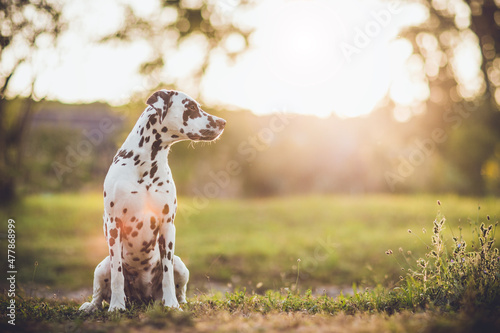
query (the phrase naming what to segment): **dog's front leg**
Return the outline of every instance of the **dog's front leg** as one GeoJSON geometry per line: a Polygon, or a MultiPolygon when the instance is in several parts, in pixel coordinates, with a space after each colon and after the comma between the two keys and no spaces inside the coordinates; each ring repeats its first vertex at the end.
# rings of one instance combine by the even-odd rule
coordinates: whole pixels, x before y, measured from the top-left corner
{"type": "Polygon", "coordinates": [[[120,219],[116,217],[115,221],[108,224],[108,243],[110,254],[111,278],[111,297],[109,310],[110,312],[118,310],[125,310],[125,306],[126,298],[124,290],[124,277],[122,265],[122,249],[121,234],[122,224],[120,219]]]}
{"type": "Polygon", "coordinates": [[[175,232],[175,227],[173,222],[167,222],[162,224],[161,229],[161,233],[158,240],[163,271],[162,286],[162,290],[163,294],[162,299],[163,305],[168,307],[179,308],[179,304],[175,294],[174,271],[174,254],[175,232]]]}

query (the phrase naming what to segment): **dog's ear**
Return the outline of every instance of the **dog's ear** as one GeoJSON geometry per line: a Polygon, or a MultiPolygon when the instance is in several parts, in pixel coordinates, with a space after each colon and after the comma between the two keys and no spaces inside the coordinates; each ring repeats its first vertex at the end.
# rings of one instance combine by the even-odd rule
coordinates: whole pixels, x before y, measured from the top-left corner
{"type": "Polygon", "coordinates": [[[161,91],[157,91],[151,95],[148,99],[146,103],[155,109],[158,115],[159,121],[161,123],[162,123],[164,118],[165,118],[169,108],[171,105],[171,94],[167,93],[166,91],[160,90],[161,91]]]}

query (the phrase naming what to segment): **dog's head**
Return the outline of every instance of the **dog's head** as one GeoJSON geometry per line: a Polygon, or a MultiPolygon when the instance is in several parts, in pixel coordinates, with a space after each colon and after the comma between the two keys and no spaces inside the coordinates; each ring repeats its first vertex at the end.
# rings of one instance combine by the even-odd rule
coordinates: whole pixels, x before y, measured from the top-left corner
{"type": "Polygon", "coordinates": [[[159,90],[151,95],[147,100],[147,104],[153,108],[156,112],[159,125],[160,131],[164,133],[168,133],[169,137],[177,141],[189,139],[196,141],[211,141],[217,139],[223,131],[226,121],[223,119],[209,114],[202,110],[199,104],[192,98],[185,93],[171,90],[159,90]]]}

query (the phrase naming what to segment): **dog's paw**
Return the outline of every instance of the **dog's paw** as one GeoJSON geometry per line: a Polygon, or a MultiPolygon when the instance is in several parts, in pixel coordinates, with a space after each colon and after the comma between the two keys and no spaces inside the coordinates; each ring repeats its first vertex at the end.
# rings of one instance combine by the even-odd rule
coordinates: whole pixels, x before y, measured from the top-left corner
{"type": "Polygon", "coordinates": [[[172,300],[167,300],[163,299],[162,302],[162,304],[166,307],[175,308],[173,309],[178,309],[181,311],[183,310],[181,309],[178,301],[176,300],[178,299],[172,300]]]}
{"type": "Polygon", "coordinates": [[[126,310],[126,308],[124,304],[110,304],[108,311],[111,312],[118,311],[122,310],[122,311],[126,310]]]}
{"type": "Polygon", "coordinates": [[[99,306],[91,302],[85,302],[87,303],[82,304],[80,308],[79,307],[79,311],[87,312],[88,313],[93,312],[99,309],[99,306]]]}
{"type": "Polygon", "coordinates": [[[112,295],[108,312],[112,312],[120,310],[126,310],[126,306],[125,305],[126,299],[125,295],[120,296],[117,292],[118,295],[114,294],[112,295]]]}

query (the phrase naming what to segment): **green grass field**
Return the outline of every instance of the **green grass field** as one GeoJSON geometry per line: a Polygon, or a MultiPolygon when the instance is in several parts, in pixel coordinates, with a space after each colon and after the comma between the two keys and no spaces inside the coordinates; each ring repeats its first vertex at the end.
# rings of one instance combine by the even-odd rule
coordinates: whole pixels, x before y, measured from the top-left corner
{"type": "MultiPolygon", "coordinates": [[[[352,286],[390,289],[399,285],[400,277],[407,274],[401,270],[416,267],[416,259],[428,252],[433,222],[439,210],[447,218],[444,236],[458,235],[460,225],[466,237],[476,222],[497,221],[500,215],[500,207],[496,198],[468,198],[446,195],[417,195],[407,196],[385,195],[363,196],[315,196],[237,200],[211,200],[204,209],[193,211],[194,199],[180,198],[176,221],[177,233],[176,252],[184,261],[192,273],[187,295],[192,299],[186,308],[194,317],[175,315],[153,307],[125,316],[122,321],[138,318],[148,323],[164,317],[168,319],[159,326],[196,325],[199,329],[218,323],[226,323],[229,331],[237,323],[249,326],[263,316],[271,316],[277,330],[290,328],[284,317],[283,303],[290,291],[303,293],[309,288],[313,290],[313,297],[322,297],[322,290],[343,289],[348,293],[352,286]],[[211,295],[222,286],[231,290],[247,290],[247,298],[235,307],[225,305],[222,294],[211,295]],[[236,312],[245,316],[236,318],[230,315],[236,312]],[[268,289],[281,296],[269,296],[268,289]],[[260,306],[256,314],[253,307],[256,303],[260,306]],[[391,248],[395,255],[384,254],[391,248]],[[246,316],[258,317],[246,322],[246,316]]],[[[81,194],[41,195],[28,197],[16,206],[0,211],[1,221],[16,220],[16,259],[18,287],[28,296],[35,290],[47,288],[58,293],[91,288],[94,267],[108,254],[102,230],[102,194],[86,193],[81,194]]],[[[373,313],[380,310],[377,306],[361,311],[358,303],[353,303],[356,311],[348,311],[338,302],[319,311],[308,311],[314,305],[303,305],[300,296],[294,296],[299,304],[291,321],[300,326],[307,321],[312,328],[330,321],[332,325],[352,324],[359,320],[370,322],[383,330],[404,331],[423,322],[452,327],[462,319],[429,313],[411,315],[412,308],[402,308],[397,317],[373,313]],[[349,312],[356,313],[355,317],[346,316],[349,312]],[[331,315],[338,312],[345,317],[331,315]]],[[[79,298],[76,302],[68,300],[61,303],[45,302],[45,308],[35,308],[26,299],[27,313],[41,313],[41,320],[51,327],[69,320],[88,329],[95,326],[100,317],[80,317],[75,313],[79,298]],[[65,317],[61,312],[49,312],[56,307],[71,313],[65,317]],[[57,324],[50,321],[52,315],[57,317],[57,324]]],[[[114,317],[104,316],[105,330],[112,328],[114,317]]],[[[1,246],[6,253],[7,241],[2,237],[1,246]]],[[[384,301],[369,300],[375,304],[384,301]]],[[[237,298],[238,293],[227,296],[237,298]]]]}

